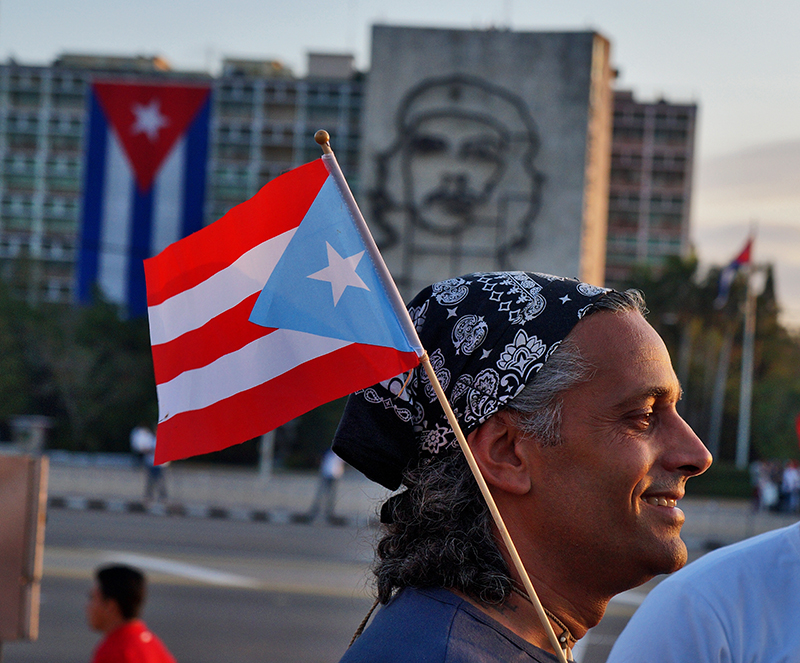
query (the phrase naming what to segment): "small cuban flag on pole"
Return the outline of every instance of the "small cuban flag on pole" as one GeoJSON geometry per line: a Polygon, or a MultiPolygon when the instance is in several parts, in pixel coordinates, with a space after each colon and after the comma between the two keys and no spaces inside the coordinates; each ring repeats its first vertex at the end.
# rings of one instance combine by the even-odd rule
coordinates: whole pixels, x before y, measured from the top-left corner
{"type": "Polygon", "coordinates": [[[727,302],[731,286],[736,276],[740,269],[750,267],[752,249],[754,238],[752,233],[743,248],[732,261],[721,270],[719,279],[718,294],[714,301],[714,307],[721,310],[727,302]]]}

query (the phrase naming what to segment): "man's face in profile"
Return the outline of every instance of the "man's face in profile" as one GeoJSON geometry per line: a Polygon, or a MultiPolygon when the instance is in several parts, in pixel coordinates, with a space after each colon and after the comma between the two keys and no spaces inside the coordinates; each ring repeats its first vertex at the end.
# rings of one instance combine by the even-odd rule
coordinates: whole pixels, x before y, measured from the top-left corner
{"type": "Polygon", "coordinates": [[[86,612],[87,622],[91,629],[98,631],[105,631],[111,620],[114,608],[112,599],[108,599],[104,597],[100,588],[96,583],[89,592],[86,607],[86,612]]]}
{"type": "Polygon", "coordinates": [[[496,217],[497,211],[492,196],[506,168],[508,145],[507,133],[500,127],[475,114],[440,113],[424,115],[409,127],[409,135],[401,155],[405,200],[418,224],[435,233],[446,235],[457,235],[473,224],[481,216],[496,217]]]}
{"type": "Polygon", "coordinates": [[[712,462],[709,452],[676,410],[681,391],[667,349],[656,331],[636,312],[616,313],[598,312],[577,325],[571,336],[585,361],[595,369],[593,378],[566,391],[562,397],[561,444],[533,450],[541,459],[533,485],[542,487],[537,491],[536,520],[547,521],[538,535],[548,538],[553,550],[570,551],[563,558],[566,575],[596,584],[610,595],[645,582],[656,574],[673,572],[685,564],[688,554],[679,534],[685,517],[678,505],[688,478],[704,472],[712,462]]]}

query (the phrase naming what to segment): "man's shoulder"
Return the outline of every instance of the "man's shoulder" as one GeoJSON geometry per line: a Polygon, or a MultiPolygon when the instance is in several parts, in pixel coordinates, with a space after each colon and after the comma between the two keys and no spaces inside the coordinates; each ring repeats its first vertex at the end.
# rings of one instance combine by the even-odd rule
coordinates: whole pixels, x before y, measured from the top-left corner
{"type": "Polygon", "coordinates": [[[800,632],[793,626],[800,608],[800,524],[772,531],[711,552],[664,580],[650,593],[617,640],[607,661],[616,663],[655,658],[661,661],[719,661],[720,652],[727,652],[731,660],[761,660],[759,652],[769,651],[774,655],[770,660],[796,660],[800,649],[800,632]]]}
{"type": "Polygon", "coordinates": [[[445,589],[407,589],[403,590],[377,613],[372,623],[342,658],[340,663],[419,663],[467,663],[471,661],[510,661],[550,663],[556,659],[526,642],[456,595],[445,589]]]}
{"type": "Polygon", "coordinates": [[[340,663],[359,663],[363,661],[394,663],[417,661],[436,662],[445,661],[447,639],[452,621],[458,609],[459,598],[444,589],[417,589],[407,588],[401,591],[377,611],[369,626],[348,650],[340,663]]]}
{"type": "Polygon", "coordinates": [[[108,635],[100,644],[95,652],[91,663],[175,663],[175,659],[156,635],[151,632],[141,620],[133,620],[108,635]]]}
{"type": "Polygon", "coordinates": [[[800,522],[791,526],[767,532],[712,551],[675,573],[663,582],[664,587],[661,591],[681,585],[689,587],[694,591],[703,586],[723,588],[726,593],[729,589],[727,581],[739,573],[751,574],[755,568],[765,570],[777,564],[781,565],[789,563],[800,567],[800,522]]]}

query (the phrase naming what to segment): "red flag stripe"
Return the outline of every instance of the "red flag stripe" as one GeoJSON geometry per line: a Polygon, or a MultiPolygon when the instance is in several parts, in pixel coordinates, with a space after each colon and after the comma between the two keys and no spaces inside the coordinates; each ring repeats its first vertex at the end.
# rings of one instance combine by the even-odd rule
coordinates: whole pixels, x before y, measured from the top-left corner
{"type": "Polygon", "coordinates": [[[171,341],[193,330],[198,329],[229,308],[259,292],[268,279],[294,234],[294,228],[256,246],[238,258],[235,262],[188,290],[178,293],[160,304],[149,306],[148,311],[150,326],[151,343],[157,345],[171,341]]]}
{"type": "Polygon", "coordinates": [[[391,348],[353,344],[303,364],[273,380],[199,410],[179,414],[159,423],[157,435],[156,464],[213,451],[256,437],[320,405],[351,393],[353,383],[372,384],[399,374],[417,365],[419,360],[415,353],[401,353],[391,348]],[[272,408],[268,404],[277,402],[284,404],[280,409],[272,408]]]}
{"type": "Polygon", "coordinates": [[[157,256],[145,261],[148,289],[148,306],[158,305],[173,296],[201,283],[219,271],[227,267],[252,248],[299,225],[329,174],[322,160],[317,160],[290,171],[266,184],[252,199],[233,208],[223,218],[165,249],[157,256]]]}
{"type": "Polygon", "coordinates": [[[157,386],[160,416],[160,422],[183,412],[204,408],[231,396],[248,390],[292,370],[296,366],[351,344],[347,341],[284,329],[279,329],[254,341],[238,350],[219,357],[216,361],[195,370],[183,372],[172,380],[157,386]]]}
{"type": "Polygon", "coordinates": [[[191,331],[171,341],[153,346],[152,351],[156,384],[160,384],[170,381],[185,371],[197,369],[207,365],[222,356],[240,349],[250,343],[273,332],[273,329],[250,323],[248,317],[260,293],[256,292],[236,306],[216,317],[200,328],[191,331]]]}

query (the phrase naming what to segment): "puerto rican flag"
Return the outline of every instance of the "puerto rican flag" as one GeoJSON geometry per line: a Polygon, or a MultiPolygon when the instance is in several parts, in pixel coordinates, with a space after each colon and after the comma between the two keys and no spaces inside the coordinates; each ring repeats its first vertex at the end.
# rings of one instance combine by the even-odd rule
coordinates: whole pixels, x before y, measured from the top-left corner
{"type": "Polygon", "coordinates": [[[130,317],[146,313],[146,292],[142,261],[203,226],[211,87],[200,85],[165,85],[99,81],[92,84],[89,96],[89,114],[80,249],[77,277],[78,301],[91,302],[94,288],[98,285],[107,300],[122,305],[130,317]]]}
{"type": "Polygon", "coordinates": [[[417,366],[422,350],[404,307],[405,323],[397,317],[399,294],[392,305],[384,277],[366,246],[368,241],[357,227],[341,186],[325,157],[271,180],[254,198],[233,208],[223,218],[171,246],[145,262],[151,341],[159,406],[156,463],[214,451],[257,437],[318,406],[417,366]]]}

